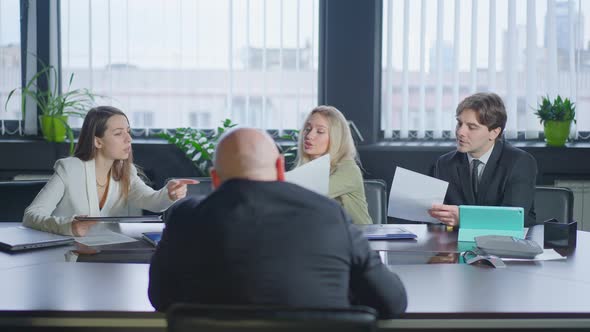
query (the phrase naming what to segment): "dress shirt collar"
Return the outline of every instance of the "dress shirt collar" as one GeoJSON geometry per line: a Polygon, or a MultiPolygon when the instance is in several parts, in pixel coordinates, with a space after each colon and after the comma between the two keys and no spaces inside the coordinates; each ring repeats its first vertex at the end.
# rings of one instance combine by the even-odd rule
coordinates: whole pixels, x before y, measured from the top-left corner
{"type": "MultiPolygon", "coordinates": [[[[490,149],[479,158],[477,158],[477,159],[485,165],[486,165],[494,149],[495,142],[494,145],[492,145],[490,149]]],[[[469,154],[467,154],[469,165],[473,164],[472,163],[472,160],[476,158],[474,158],[469,154]]]]}

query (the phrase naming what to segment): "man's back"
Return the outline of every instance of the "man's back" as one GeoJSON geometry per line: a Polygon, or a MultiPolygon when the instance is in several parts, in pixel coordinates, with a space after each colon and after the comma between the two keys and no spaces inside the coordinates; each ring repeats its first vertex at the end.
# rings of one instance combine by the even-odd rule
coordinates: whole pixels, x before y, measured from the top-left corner
{"type": "Polygon", "coordinates": [[[308,307],[349,307],[349,289],[355,298],[353,302],[375,307],[384,318],[404,312],[406,305],[406,295],[399,279],[382,265],[377,254],[371,251],[361,233],[353,226],[337,203],[292,184],[281,182],[266,182],[242,180],[229,180],[200,204],[194,200],[188,199],[172,207],[167,215],[168,223],[159,246],[152,260],[149,295],[153,305],[159,310],[165,310],[172,302],[194,302],[210,304],[260,304],[308,307]],[[382,287],[385,294],[377,294],[382,287]]]}

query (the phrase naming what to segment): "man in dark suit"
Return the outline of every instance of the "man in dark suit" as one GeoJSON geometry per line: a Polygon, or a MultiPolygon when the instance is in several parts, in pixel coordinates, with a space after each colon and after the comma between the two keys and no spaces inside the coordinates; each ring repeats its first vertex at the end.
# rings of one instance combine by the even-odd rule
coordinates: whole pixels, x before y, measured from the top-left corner
{"type": "Polygon", "coordinates": [[[435,204],[429,212],[431,216],[448,225],[455,226],[460,224],[458,205],[511,206],[525,208],[525,227],[537,223],[533,205],[537,170],[536,160],[530,154],[511,145],[502,138],[507,116],[503,101],[496,93],[478,93],[465,98],[458,106],[456,112],[457,125],[456,130],[457,149],[440,157],[436,163],[433,176],[449,182],[444,204],[435,204]]]}
{"type": "Polygon", "coordinates": [[[181,302],[208,304],[261,305],[273,305],[299,307],[343,308],[355,304],[366,305],[375,308],[381,318],[390,318],[404,313],[407,303],[405,290],[398,276],[383,265],[377,253],[371,250],[366,240],[337,202],[292,184],[284,182],[284,161],[270,136],[258,130],[243,128],[231,132],[222,138],[217,147],[214,164],[211,174],[215,191],[201,202],[188,197],[169,208],[166,219],[167,224],[150,265],[149,297],[152,304],[158,311],[165,311],[172,303],[181,302]]]}

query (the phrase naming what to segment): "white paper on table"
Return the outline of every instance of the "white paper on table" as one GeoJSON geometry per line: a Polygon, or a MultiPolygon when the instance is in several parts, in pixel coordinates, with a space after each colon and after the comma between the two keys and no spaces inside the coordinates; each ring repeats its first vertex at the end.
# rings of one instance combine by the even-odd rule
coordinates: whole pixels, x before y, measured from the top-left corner
{"type": "Polygon", "coordinates": [[[434,203],[443,204],[448,186],[448,182],[405,169],[398,166],[396,169],[390,192],[388,208],[388,216],[415,221],[437,223],[441,222],[431,216],[427,213],[434,203]]]}
{"type": "Polygon", "coordinates": [[[108,229],[92,229],[86,236],[82,237],[75,237],[75,241],[82,244],[89,246],[93,246],[114,244],[132,242],[136,241],[138,240],[108,229]]]}
{"type": "Polygon", "coordinates": [[[556,260],[560,260],[568,258],[567,257],[562,256],[553,249],[543,249],[543,253],[539,254],[533,258],[529,259],[513,258],[502,258],[503,261],[537,261],[556,260]]]}
{"type": "Polygon", "coordinates": [[[329,190],[330,162],[330,156],[327,154],[290,171],[285,173],[285,180],[317,193],[328,196],[329,190]]]}

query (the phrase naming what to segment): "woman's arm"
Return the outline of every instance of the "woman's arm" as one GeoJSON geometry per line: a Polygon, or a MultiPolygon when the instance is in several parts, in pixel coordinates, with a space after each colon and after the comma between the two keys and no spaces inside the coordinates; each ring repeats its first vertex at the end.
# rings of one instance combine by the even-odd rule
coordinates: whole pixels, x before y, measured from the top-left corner
{"type": "Polygon", "coordinates": [[[198,180],[186,179],[175,179],[171,180],[161,189],[157,191],[146,185],[138,176],[136,168],[132,166],[131,177],[131,182],[129,196],[129,201],[136,207],[154,212],[158,212],[166,210],[171,204],[177,200],[185,197],[187,192],[187,184],[198,184],[198,180]]]}
{"type": "Polygon", "coordinates": [[[328,196],[331,198],[335,198],[343,195],[349,193],[358,191],[360,189],[364,190],[361,173],[359,168],[353,160],[347,160],[338,164],[334,172],[330,175],[329,184],[329,192],[328,196]]]}
{"type": "Polygon", "coordinates": [[[63,197],[65,192],[65,181],[62,179],[65,174],[65,170],[62,164],[58,161],[55,167],[55,173],[29,206],[25,210],[23,218],[23,225],[43,231],[66,235],[72,235],[71,225],[74,217],[61,217],[53,216],[52,214],[63,197]]]}

